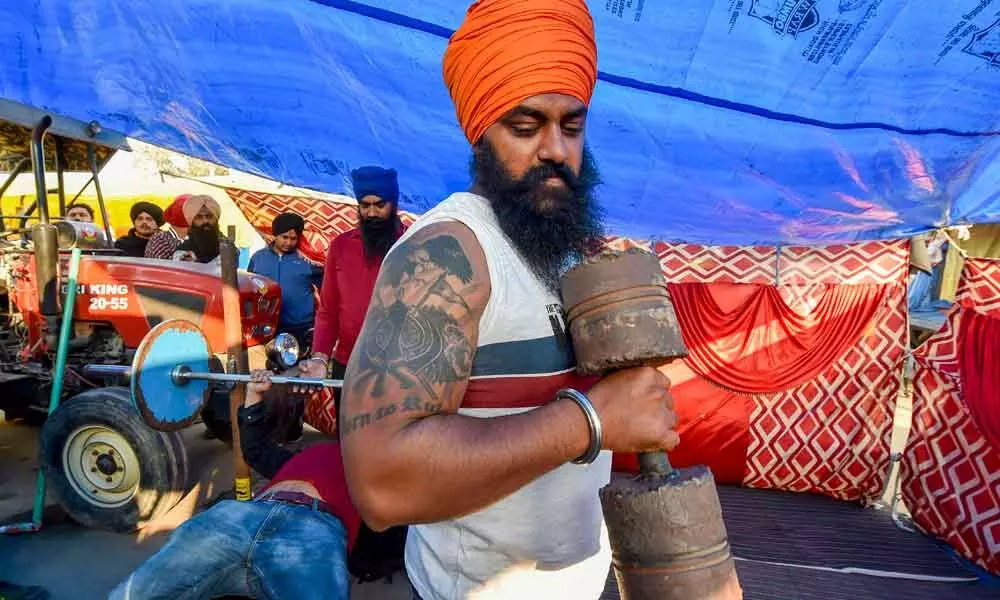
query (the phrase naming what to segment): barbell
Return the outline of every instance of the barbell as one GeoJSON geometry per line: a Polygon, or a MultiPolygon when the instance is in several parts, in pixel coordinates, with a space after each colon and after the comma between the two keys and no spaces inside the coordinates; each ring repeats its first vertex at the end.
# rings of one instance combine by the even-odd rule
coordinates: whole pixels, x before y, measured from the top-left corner
{"type": "MultiPolygon", "coordinates": [[[[197,418],[211,395],[211,383],[249,384],[252,376],[245,374],[230,374],[211,370],[212,353],[207,339],[198,326],[189,321],[176,319],[162,322],[150,330],[137,349],[131,365],[88,365],[82,370],[85,375],[93,377],[123,377],[129,380],[132,401],[142,418],[150,427],[162,431],[176,431],[191,425],[197,418]]],[[[275,384],[340,388],[343,380],[281,376],[273,376],[269,379],[275,384]]]]}
{"type": "MultiPolygon", "coordinates": [[[[247,374],[234,374],[210,372],[193,372],[188,365],[178,365],[171,372],[171,380],[174,385],[182,386],[193,380],[200,380],[221,383],[247,384],[252,382],[252,377],[247,374]]],[[[270,376],[271,383],[279,385],[291,385],[314,386],[333,388],[341,388],[344,381],[335,379],[307,378],[284,376],[270,376]]],[[[121,365],[90,365],[84,368],[84,373],[91,376],[100,377],[117,377],[131,378],[133,367],[121,365]]]]}

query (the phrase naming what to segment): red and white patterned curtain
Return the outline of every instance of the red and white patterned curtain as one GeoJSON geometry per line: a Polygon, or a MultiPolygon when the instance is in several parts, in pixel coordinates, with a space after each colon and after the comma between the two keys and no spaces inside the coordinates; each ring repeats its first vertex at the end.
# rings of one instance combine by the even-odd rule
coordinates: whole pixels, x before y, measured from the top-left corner
{"type": "Polygon", "coordinates": [[[964,556],[1000,576],[1000,448],[988,433],[998,417],[997,381],[999,377],[996,354],[998,341],[989,335],[987,327],[995,331],[997,327],[983,324],[1000,319],[1000,260],[967,259],[955,302],[944,326],[915,351],[913,422],[900,473],[902,495],[915,521],[923,530],[944,540],[964,556]]]}
{"type": "MultiPolygon", "coordinates": [[[[707,464],[720,481],[758,487],[823,493],[844,500],[872,501],[883,491],[888,463],[892,421],[907,338],[905,304],[908,247],[907,242],[880,242],[822,247],[710,247],[694,245],[658,244],[657,249],[691,356],[666,367],[680,419],[681,444],[670,456],[677,466],[707,464]]],[[[632,470],[637,466],[632,456],[616,456],[616,469],[632,470]]]]}

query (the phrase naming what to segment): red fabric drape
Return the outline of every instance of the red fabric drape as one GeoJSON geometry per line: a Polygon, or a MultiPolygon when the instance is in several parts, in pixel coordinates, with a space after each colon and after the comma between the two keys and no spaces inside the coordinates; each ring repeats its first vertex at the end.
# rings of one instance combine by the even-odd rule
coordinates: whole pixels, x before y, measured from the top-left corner
{"type": "Polygon", "coordinates": [[[884,303],[887,285],[826,285],[814,310],[803,316],[785,303],[778,288],[771,286],[723,284],[681,283],[668,285],[689,355],[687,362],[694,372],[727,389],[744,393],[772,393],[792,388],[814,377],[856,343],[869,326],[878,307],[884,303]]]}
{"type": "Polygon", "coordinates": [[[978,313],[973,310],[964,309],[961,316],[958,342],[959,366],[962,396],[978,428],[995,449],[1000,450],[1000,319],[978,313]]]}

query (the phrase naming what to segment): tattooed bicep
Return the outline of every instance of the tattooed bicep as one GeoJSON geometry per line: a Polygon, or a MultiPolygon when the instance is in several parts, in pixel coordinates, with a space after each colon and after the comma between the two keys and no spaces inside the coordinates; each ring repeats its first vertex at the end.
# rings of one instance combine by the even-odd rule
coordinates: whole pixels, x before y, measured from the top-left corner
{"type": "Polygon", "coordinates": [[[489,296],[489,277],[482,252],[473,234],[464,226],[450,223],[428,226],[392,251],[382,266],[361,334],[354,349],[345,379],[345,424],[341,433],[347,433],[384,418],[409,412],[415,417],[458,406],[472,368],[478,336],[478,322],[489,296]]]}

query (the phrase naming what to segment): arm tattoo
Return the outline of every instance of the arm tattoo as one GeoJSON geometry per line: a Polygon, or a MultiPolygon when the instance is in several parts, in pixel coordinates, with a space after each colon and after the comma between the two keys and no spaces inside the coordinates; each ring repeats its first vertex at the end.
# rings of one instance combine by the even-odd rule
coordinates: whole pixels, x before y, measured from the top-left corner
{"type": "Polygon", "coordinates": [[[345,418],[339,435],[344,436],[366,427],[389,416],[399,413],[416,412],[426,415],[439,413],[442,408],[441,404],[421,401],[419,397],[408,396],[404,401],[397,404],[389,404],[378,407],[375,411],[359,413],[345,418]]]}
{"type": "MultiPolygon", "coordinates": [[[[441,235],[400,249],[384,264],[382,276],[373,296],[366,324],[366,331],[360,343],[356,372],[350,388],[354,394],[361,394],[369,388],[373,399],[385,395],[388,381],[393,380],[404,390],[422,389],[434,402],[439,400],[437,387],[460,381],[467,377],[471,369],[474,350],[459,322],[471,309],[455,286],[469,285],[473,279],[472,266],[457,239],[449,235],[441,235]]],[[[353,419],[374,419],[377,415],[358,415],[348,420],[346,431],[354,430],[353,419]]]]}

